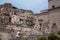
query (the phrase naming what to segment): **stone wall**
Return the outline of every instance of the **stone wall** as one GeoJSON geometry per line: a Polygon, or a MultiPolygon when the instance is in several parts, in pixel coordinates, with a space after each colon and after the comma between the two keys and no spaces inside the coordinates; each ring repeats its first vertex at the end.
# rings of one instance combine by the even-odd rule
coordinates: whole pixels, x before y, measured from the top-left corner
{"type": "MultiPolygon", "coordinates": [[[[41,32],[43,34],[43,31],[44,33],[50,33],[51,31],[53,31],[52,29],[54,29],[55,32],[57,31],[60,30],[60,7],[57,7],[57,6],[59,6],[59,5],[57,5],[58,4],[60,3],[58,2],[59,0],[58,1],[55,0],[55,1],[54,0],[49,2],[49,8],[51,8],[52,5],[56,5],[57,8],[53,8],[53,9],[48,9],[48,12],[44,12],[39,14],[33,14],[33,12],[29,10],[23,10],[23,9],[16,9],[17,8],[11,7],[11,5],[9,4],[6,5],[7,4],[3,5],[2,6],[0,5],[0,14],[1,16],[0,16],[2,18],[2,17],[5,17],[5,19],[7,18],[7,20],[4,21],[9,21],[10,19],[9,18],[12,18],[13,20],[11,20],[10,24],[8,24],[9,22],[6,25],[7,26],[6,29],[10,29],[12,26],[14,30],[21,30],[22,29],[22,30],[26,30],[26,32],[25,31],[23,31],[23,33],[25,32],[26,34],[29,34],[29,32],[27,32],[27,31],[31,31],[31,34],[35,34],[36,33],[37,35],[40,35],[41,32]],[[34,26],[30,26],[30,28],[28,28],[29,26],[26,25],[26,20],[29,19],[31,17],[33,18],[34,26]],[[17,18],[18,18],[18,21],[19,23],[18,24],[14,24],[14,19],[17,22],[17,18]],[[12,15],[15,15],[16,17],[14,18],[12,17],[12,15]],[[8,7],[7,6],[8,5],[8,7]],[[4,6],[6,6],[4,7],[4,6]],[[53,2],[54,1],[54,2],[53,2]],[[56,2],[57,2],[57,3],[56,2]],[[52,3],[52,4],[51,4],[52,3]],[[56,4],[55,3],[56,3],[56,4]],[[19,18],[18,17],[19,17],[19,18]],[[32,30],[32,31],[31,30],[32,30]],[[56,30],[56,31],[55,30],[56,30]]],[[[29,40],[32,40],[32,38],[29,37],[29,38],[28,38],[29,40]]],[[[6,35],[2,34],[7,37],[7,34],[6,35]]],[[[33,40],[36,40],[33,38],[33,40]]],[[[5,38],[5,37],[2,37],[5,38]]],[[[31,19],[30,20],[31,20],[31,19]]],[[[29,20],[28,20],[29,21],[29,20]]],[[[24,35],[24,34],[23,34],[24,35]]],[[[35,37],[35,36],[34,36],[35,37]]],[[[6,39],[7,40],[7,39],[6,39]]],[[[27,39],[26,40],[27,40],[27,39]]]]}
{"type": "Polygon", "coordinates": [[[0,32],[0,36],[1,40],[9,40],[10,39],[10,35],[9,34],[4,32],[0,32]]]}
{"type": "Polygon", "coordinates": [[[60,8],[56,8],[58,9],[51,10],[47,13],[49,13],[49,17],[50,27],[52,27],[53,23],[56,23],[57,27],[57,30],[60,30],[59,27],[60,29],[60,8]]]}
{"type": "Polygon", "coordinates": [[[60,6],[60,0],[52,0],[48,2],[48,8],[51,9],[53,5],[56,7],[60,6]]]}

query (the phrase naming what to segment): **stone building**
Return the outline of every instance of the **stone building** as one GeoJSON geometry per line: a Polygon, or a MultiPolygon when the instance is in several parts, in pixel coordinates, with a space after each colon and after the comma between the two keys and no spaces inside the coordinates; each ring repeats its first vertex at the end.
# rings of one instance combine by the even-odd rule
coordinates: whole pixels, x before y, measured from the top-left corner
{"type": "MultiPolygon", "coordinates": [[[[18,30],[19,32],[20,30],[20,36],[23,38],[20,40],[25,40],[23,39],[28,40],[37,40],[37,36],[38,37],[41,36],[45,36],[50,33],[55,33],[60,30],[60,7],[59,3],[60,5],[60,0],[48,0],[48,9],[40,11],[42,12],[38,14],[35,14],[30,10],[19,9],[13,6],[9,3],[7,3],[0,5],[0,26],[1,30],[3,30],[8,33],[5,34],[11,34],[10,35],[10,37],[13,32],[14,35],[14,39],[15,37],[15,36],[18,30]],[[36,39],[34,39],[35,37],[36,39]],[[6,29],[7,30],[5,30],[5,29],[6,29]]],[[[7,38],[6,40],[8,40],[7,38]]],[[[8,35],[6,35],[6,36],[7,36],[8,35]]]]}
{"type": "Polygon", "coordinates": [[[48,0],[48,6],[50,10],[52,7],[56,7],[60,6],[60,0],[48,0]]]}

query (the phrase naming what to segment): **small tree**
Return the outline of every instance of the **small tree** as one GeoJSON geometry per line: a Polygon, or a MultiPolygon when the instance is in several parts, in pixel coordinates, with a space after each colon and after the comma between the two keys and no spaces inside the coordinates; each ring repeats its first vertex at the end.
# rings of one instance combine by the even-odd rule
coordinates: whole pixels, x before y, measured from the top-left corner
{"type": "Polygon", "coordinates": [[[47,38],[45,37],[40,37],[36,40],[47,40],[47,38]]]}
{"type": "Polygon", "coordinates": [[[60,31],[57,32],[58,36],[58,40],[60,40],[60,31]]]}
{"type": "Polygon", "coordinates": [[[57,34],[60,35],[60,31],[58,31],[57,34]]]}
{"type": "Polygon", "coordinates": [[[48,37],[48,40],[57,40],[57,36],[55,34],[51,33],[48,37]]]}

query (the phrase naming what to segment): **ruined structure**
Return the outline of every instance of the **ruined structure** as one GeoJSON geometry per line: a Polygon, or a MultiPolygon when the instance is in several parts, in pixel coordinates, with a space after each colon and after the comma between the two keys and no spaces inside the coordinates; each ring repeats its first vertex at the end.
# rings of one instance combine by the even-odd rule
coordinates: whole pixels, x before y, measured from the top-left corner
{"type": "MultiPolygon", "coordinates": [[[[46,34],[49,34],[49,33],[55,33],[60,30],[60,5],[59,4],[60,4],[60,0],[57,1],[57,0],[48,0],[48,6],[49,8],[45,10],[42,10],[41,13],[38,14],[34,14],[31,10],[18,9],[18,8],[16,8],[16,7],[12,6],[12,4],[9,3],[5,3],[5,4],[0,5],[0,31],[3,32],[6,34],[8,33],[8,35],[10,35],[9,37],[9,39],[11,39],[11,37],[10,36],[13,35],[12,37],[16,38],[16,33],[17,33],[17,31],[20,31],[20,33],[21,35],[20,36],[22,37],[21,40],[37,40],[37,37],[39,37],[39,36],[46,36],[46,34]],[[57,3],[56,3],[57,2],[57,3]],[[13,34],[14,34],[14,35],[13,34]],[[35,38],[36,38],[36,39],[35,38]]],[[[5,40],[7,40],[6,38],[5,40]]],[[[6,36],[7,37],[7,36],[6,36]]],[[[3,40],[3,39],[2,40],[3,40]]]]}

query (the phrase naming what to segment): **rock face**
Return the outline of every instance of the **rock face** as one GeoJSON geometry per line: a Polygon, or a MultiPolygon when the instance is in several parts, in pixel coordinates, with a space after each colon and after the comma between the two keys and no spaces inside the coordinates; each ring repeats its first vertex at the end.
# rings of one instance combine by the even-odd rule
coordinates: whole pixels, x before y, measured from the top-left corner
{"type": "MultiPolygon", "coordinates": [[[[19,8],[13,7],[10,3],[5,3],[6,4],[0,5],[0,28],[3,28],[1,30],[4,29],[4,31],[7,31],[8,34],[14,33],[14,37],[16,35],[17,31],[20,31],[20,33],[21,35],[20,36],[23,37],[25,40],[35,40],[34,37],[36,37],[36,40],[37,40],[38,35],[42,36],[42,35],[45,35],[48,34],[52,32],[52,33],[55,33],[60,30],[60,27],[59,26],[60,26],[60,7],[59,6],[58,7],[57,6],[51,9],[50,9],[50,3],[51,1],[49,1],[49,9],[45,10],[42,11],[42,13],[39,13],[39,14],[33,14],[33,12],[31,10],[18,9],[19,8]],[[6,28],[7,30],[5,30],[6,28]],[[7,30],[9,30],[9,32],[7,30]],[[32,35],[30,36],[30,35],[32,35]],[[14,31],[13,30],[14,30],[14,31]],[[13,31],[13,32],[12,31],[13,31]],[[26,38],[26,39],[25,38],[26,38]]],[[[54,4],[53,2],[52,4],[54,4]]],[[[56,1],[56,0],[55,0],[56,1]]]]}

